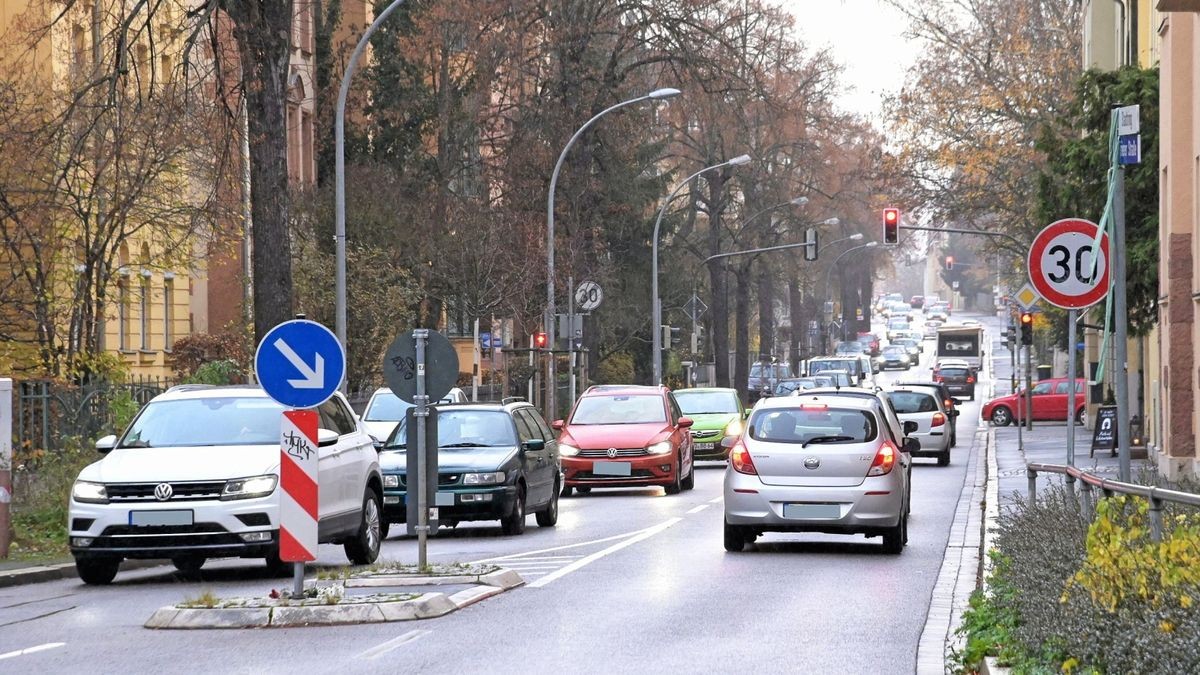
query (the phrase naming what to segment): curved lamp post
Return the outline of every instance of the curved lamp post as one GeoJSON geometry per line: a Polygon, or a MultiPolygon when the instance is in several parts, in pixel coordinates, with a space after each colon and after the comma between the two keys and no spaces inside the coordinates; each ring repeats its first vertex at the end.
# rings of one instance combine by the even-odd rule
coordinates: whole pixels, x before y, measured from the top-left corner
{"type": "Polygon", "coordinates": [[[751,162],[750,155],[743,154],[721,163],[706,167],[692,174],[673,188],[664,200],[656,219],[652,237],[652,347],[653,381],[657,384],[661,384],[662,376],[661,304],[658,289],[658,252],[661,223],[667,208],[679,191],[697,177],[707,172],[730,166],[737,166],[751,162]]]}
{"type": "MultiPolygon", "coordinates": [[[[555,223],[555,196],[557,180],[568,152],[585,131],[606,114],[627,106],[649,100],[655,101],[669,99],[681,94],[680,90],[672,88],[661,88],[644,95],[618,103],[596,114],[579,128],[568,141],[559,155],[551,176],[547,201],[547,283],[546,287],[547,307],[544,323],[545,329],[549,336],[552,349],[557,340],[555,321],[556,312],[555,291],[554,239],[555,223]]],[[[552,355],[547,364],[547,395],[545,403],[548,418],[552,420],[556,418],[556,367],[555,360],[552,355]]]]}

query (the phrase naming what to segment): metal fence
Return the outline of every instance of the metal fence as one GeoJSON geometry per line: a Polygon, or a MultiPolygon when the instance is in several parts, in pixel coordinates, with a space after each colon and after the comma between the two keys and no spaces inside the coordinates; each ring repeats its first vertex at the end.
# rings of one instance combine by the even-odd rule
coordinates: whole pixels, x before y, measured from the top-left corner
{"type": "Polygon", "coordinates": [[[124,382],[95,381],[83,383],[70,383],[48,380],[26,380],[15,383],[14,400],[14,436],[19,449],[61,450],[65,438],[73,437],[89,439],[121,430],[115,428],[119,415],[128,415],[171,386],[171,381],[159,378],[134,378],[124,382]]]}
{"type": "Polygon", "coordinates": [[[1094,511],[1094,490],[1100,490],[1106,498],[1116,494],[1124,494],[1142,497],[1149,501],[1149,510],[1152,537],[1155,542],[1161,541],[1163,529],[1162,512],[1163,502],[1169,502],[1200,507],[1200,494],[1178,491],[1157,487],[1111,480],[1071,466],[1039,463],[1029,463],[1026,469],[1028,484],[1028,499],[1031,506],[1036,504],[1036,483],[1039,472],[1060,474],[1066,476],[1066,484],[1069,494],[1075,495],[1075,482],[1079,481],[1081,493],[1079,499],[1085,517],[1090,519],[1094,511]]]}

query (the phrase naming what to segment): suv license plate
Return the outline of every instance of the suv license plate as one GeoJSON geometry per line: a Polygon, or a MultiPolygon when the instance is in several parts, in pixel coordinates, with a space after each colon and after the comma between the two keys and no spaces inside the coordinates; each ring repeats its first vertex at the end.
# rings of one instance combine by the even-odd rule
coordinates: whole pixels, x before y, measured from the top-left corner
{"type": "Polygon", "coordinates": [[[188,526],[193,525],[193,510],[149,510],[147,511],[129,511],[129,525],[134,526],[188,526]]]}
{"type": "Polygon", "coordinates": [[[597,475],[616,476],[631,476],[631,462],[593,462],[593,474],[597,475]]]}
{"type": "Polygon", "coordinates": [[[694,450],[701,451],[712,451],[715,447],[715,443],[709,442],[698,442],[694,444],[694,450]]]}
{"type": "Polygon", "coordinates": [[[835,519],[841,517],[841,505],[837,504],[783,504],[783,514],[785,518],[808,519],[835,519]]]}

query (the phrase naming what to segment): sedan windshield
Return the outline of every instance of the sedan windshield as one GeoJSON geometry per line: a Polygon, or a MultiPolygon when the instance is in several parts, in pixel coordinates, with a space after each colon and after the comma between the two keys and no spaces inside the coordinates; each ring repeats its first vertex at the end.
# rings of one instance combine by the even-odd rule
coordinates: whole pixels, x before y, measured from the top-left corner
{"type": "Polygon", "coordinates": [[[823,406],[804,406],[794,408],[773,408],[759,411],[750,419],[749,432],[751,438],[765,442],[810,444],[829,443],[860,443],[874,440],[877,434],[874,416],[862,410],[830,408],[823,406]]]}
{"type": "Polygon", "coordinates": [[[629,424],[662,423],[666,421],[665,410],[662,398],[656,395],[610,395],[608,396],[586,396],[581,398],[570,421],[574,425],[629,424]]]}
{"type": "Polygon", "coordinates": [[[385,391],[376,394],[371,400],[362,418],[367,421],[398,421],[404,419],[406,411],[412,404],[405,402],[393,393],[385,391]]]}
{"type": "Polygon", "coordinates": [[[674,392],[675,397],[683,413],[688,415],[718,413],[737,413],[741,411],[736,395],[732,392],[705,392],[701,391],[691,392],[685,390],[674,392]]]}
{"type": "MultiPolygon", "coordinates": [[[[456,448],[516,446],[516,440],[514,427],[507,413],[497,410],[439,410],[437,415],[438,421],[438,448],[456,448]]],[[[405,448],[407,441],[406,420],[402,420],[384,446],[389,449],[405,448]]]]}
{"type": "Polygon", "coordinates": [[[124,448],[224,446],[237,445],[270,445],[279,443],[282,406],[268,398],[232,397],[221,397],[158,401],[149,403],[135,419],[117,447],[124,448]]]}

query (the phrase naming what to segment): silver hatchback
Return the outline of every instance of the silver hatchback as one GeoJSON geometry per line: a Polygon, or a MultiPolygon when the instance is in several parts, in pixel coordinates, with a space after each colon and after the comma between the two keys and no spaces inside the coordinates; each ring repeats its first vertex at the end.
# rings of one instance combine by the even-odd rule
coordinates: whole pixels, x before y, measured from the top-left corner
{"type": "Polygon", "coordinates": [[[764,400],[755,408],[740,438],[730,440],[731,454],[724,480],[724,544],[726,551],[739,551],[766,531],[881,535],[885,552],[899,554],[906,543],[909,500],[910,451],[916,448],[916,441],[897,437],[878,399],[806,394],[764,400]]]}

